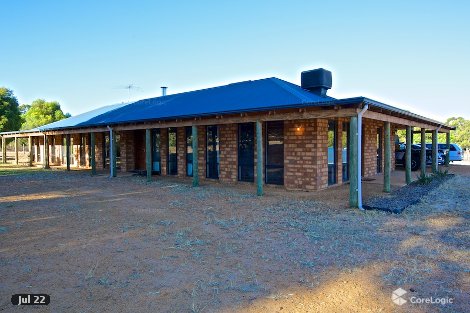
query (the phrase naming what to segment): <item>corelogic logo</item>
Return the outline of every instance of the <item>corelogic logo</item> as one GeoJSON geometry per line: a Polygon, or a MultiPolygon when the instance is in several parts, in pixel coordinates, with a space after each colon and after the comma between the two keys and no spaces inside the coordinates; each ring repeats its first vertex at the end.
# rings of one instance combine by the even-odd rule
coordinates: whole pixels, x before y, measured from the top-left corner
{"type": "Polygon", "coordinates": [[[400,306],[406,303],[408,301],[403,298],[403,296],[408,292],[401,288],[398,288],[392,292],[392,296],[391,297],[393,302],[398,305],[400,306]]]}
{"type": "Polygon", "coordinates": [[[454,297],[431,297],[419,297],[413,296],[405,299],[404,295],[408,292],[400,287],[392,292],[391,298],[394,303],[400,306],[408,302],[408,301],[412,304],[431,304],[435,305],[436,304],[445,305],[454,303],[454,297]]]}

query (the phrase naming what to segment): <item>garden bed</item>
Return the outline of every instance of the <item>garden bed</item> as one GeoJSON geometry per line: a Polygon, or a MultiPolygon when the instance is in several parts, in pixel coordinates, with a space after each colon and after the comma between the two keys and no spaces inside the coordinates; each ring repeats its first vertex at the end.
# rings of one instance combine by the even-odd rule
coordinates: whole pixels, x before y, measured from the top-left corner
{"type": "Polygon", "coordinates": [[[431,191],[436,188],[448,179],[455,175],[452,174],[431,177],[428,177],[425,182],[419,180],[400,188],[385,196],[378,196],[370,199],[362,207],[367,210],[379,210],[398,214],[403,212],[408,207],[417,203],[419,203],[423,196],[427,195],[431,191]]]}

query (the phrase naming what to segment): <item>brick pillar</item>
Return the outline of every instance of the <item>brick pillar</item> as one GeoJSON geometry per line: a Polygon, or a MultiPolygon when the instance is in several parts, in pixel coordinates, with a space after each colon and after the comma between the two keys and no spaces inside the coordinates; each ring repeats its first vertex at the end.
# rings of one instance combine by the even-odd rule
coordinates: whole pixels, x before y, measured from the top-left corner
{"type": "Polygon", "coordinates": [[[96,133],[95,136],[95,142],[96,140],[95,149],[96,169],[99,170],[104,170],[103,165],[104,160],[103,159],[103,150],[104,134],[102,133],[96,133]]]}
{"type": "Polygon", "coordinates": [[[316,162],[316,188],[317,190],[325,188],[328,186],[328,119],[316,119],[314,136],[314,140],[316,143],[316,149],[314,153],[316,162]]]}
{"type": "Polygon", "coordinates": [[[224,124],[219,126],[219,131],[220,163],[220,167],[219,180],[224,182],[232,183],[237,182],[238,176],[238,153],[237,140],[238,124],[224,124]]]}
{"type": "Polygon", "coordinates": [[[199,174],[199,178],[203,180],[204,179],[206,178],[206,161],[205,157],[206,147],[206,126],[198,126],[198,160],[199,168],[198,166],[199,174]]]}
{"type": "MultiPolygon", "coordinates": [[[[126,172],[131,171],[135,169],[135,144],[134,137],[136,134],[132,131],[119,131],[120,137],[120,157],[121,171],[126,172]]],[[[140,131],[137,135],[141,135],[140,131]]],[[[144,147],[139,147],[142,148],[144,147]]]]}
{"type": "Polygon", "coordinates": [[[314,136],[315,132],[315,120],[293,120],[293,121],[284,121],[284,184],[287,189],[312,190],[316,189],[316,151],[317,143],[314,136]]]}
{"type": "Polygon", "coordinates": [[[186,177],[186,142],[185,127],[178,127],[177,130],[177,162],[178,172],[177,176],[180,177],[186,177]]]}

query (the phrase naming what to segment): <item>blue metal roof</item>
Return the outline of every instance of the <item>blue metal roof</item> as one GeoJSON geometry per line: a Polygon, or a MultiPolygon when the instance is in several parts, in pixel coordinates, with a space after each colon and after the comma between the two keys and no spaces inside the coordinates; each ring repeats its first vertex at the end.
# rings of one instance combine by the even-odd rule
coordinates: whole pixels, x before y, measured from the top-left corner
{"type": "Polygon", "coordinates": [[[119,104],[110,105],[106,106],[74,116],[55,122],[41,126],[34,130],[41,131],[56,129],[71,128],[76,127],[88,121],[93,118],[98,117],[103,114],[112,112],[112,111],[120,108],[129,104],[130,103],[123,103],[119,104]]]}
{"type": "Polygon", "coordinates": [[[330,97],[323,97],[308,91],[296,85],[277,78],[267,78],[253,81],[247,81],[206,89],[153,98],[141,100],[87,120],[76,126],[89,126],[108,125],[131,122],[177,118],[181,118],[222,114],[287,108],[294,105],[305,104],[314,105],[314,103],[321,103],[336,100],[330,97]]]}

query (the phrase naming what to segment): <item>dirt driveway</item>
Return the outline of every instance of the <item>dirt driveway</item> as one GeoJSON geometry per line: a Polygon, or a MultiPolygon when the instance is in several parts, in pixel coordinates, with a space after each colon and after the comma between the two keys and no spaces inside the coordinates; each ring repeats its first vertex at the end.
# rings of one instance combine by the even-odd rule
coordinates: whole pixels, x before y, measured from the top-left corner
{"type": "Polygon", "coordinates": [[[104,176],[92,177],[82,172],[38,171],[0,177],[0,311],[71,312],[438,312],[470,312],[470,176],[457,175],[401,215],[339,208],[305,197],[297,198],[284,191],[260,198],[245,190],[213,185],[195,188],[179,181],[163,179],[149,184],[139,177],[120,177],[111,180],[104,176]],[[49,307],[14,307],[10,302],[11,295],[16,293],[46,293],[52,295],[49,307]],[[410,298],[454,299],[452,304],[412,304],[410,298]],[[392,292],[400,287],[408,293],[402,297],[409,301],[400,307],[391,301],[392,292]]]}

